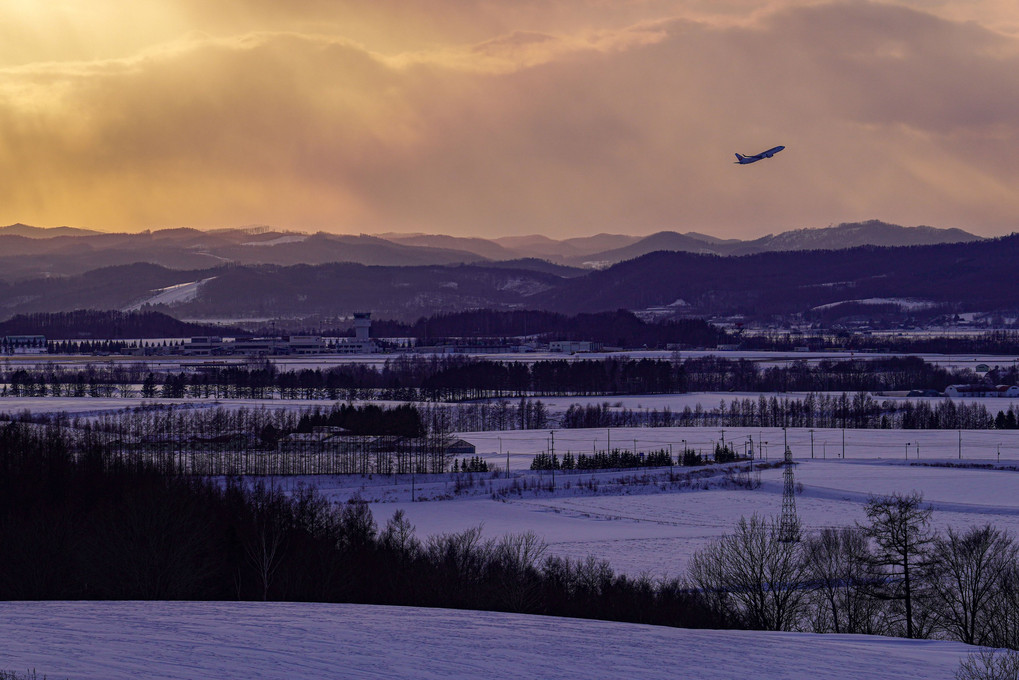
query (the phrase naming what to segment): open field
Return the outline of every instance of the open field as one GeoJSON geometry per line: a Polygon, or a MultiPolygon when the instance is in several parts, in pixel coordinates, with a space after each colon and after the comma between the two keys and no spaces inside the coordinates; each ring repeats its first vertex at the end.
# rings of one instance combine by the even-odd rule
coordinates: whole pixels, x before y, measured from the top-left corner
{"type": "MultiPolygon", "coordinates": [[[[399,508],[405,511],[421,538],[481,526],[486,538],[531,531],[544,539],[551,553],[581,559],[590,555],[607,561],[618,571],[662,577],[682,576],[692,554],[730,530],[740,516],[779,514],[783,488],[781,467],[769,467],[760,472],[760,488],[737,487],[720,466],[646,470],[578,472],[557,472],[553,491],[551,473],[527,471],[533,453],[545,450],[549,432],[520,431],[496,433],[463,433],[499,471],[466,475],[343,477],[306,477],[274,480],[281,485],[313,484],[332,500],[343,502],[357,495],[369,501],[380,526],[399,508]],[[505,450],[512,448],[510,477],[505,476],[505,456],[492,451],[500,437],[505,450]]],[[[850,526],[865,519],[863,507],[871,494],[920,491],[934,508],[934,528],[963,527],[990,522],[1019,536],[1019,433],[963,432],[963,461],[957,459],[958,432],[866,430],[846,430],[846,459],[841,459],[841,430],[815,431],[815,459],[809,458],[809,431],[789,429],[788,436],[796,461],[797,511],[806,532],[829,526],[850,526]],[[1006,435],[1000,465],[995,455],[997,436],[1006,435]],[[920,441],[921,459],[916,459],[915,442],[920,441]],[[823,458],[821,440],[831,444],[823,458]],[[910,457],[905,459],[908,440],[910,457]]],[[[703,428],[613,429],[613,447],[629,448],[636,437],[639,449],[672,444],[707,448],[721,433],[703,428]]],[[[555,432],[556,452],[591,450],[592,442],[604,449],[606,430],[559,430],[555,432]]],[[[755,443],[761,435],[770,441],[768,462],[774,464],[781,449],[781,429],[753,430],[755,443]]],[[[726,430],[726,441],[742,442],[751,431],[726,430]]]]}
{"type": "Polygon", "coordinates": [[[950,677],[958,663],[972,648],[955,642],[907,640],[869,636],[743,631],[688,630],[643,625],[512,614],[395,607],[291,603],[94,602],[0,603],[0,669],[36,669],[41,677],[81,680],[181,680],[195,678],[251,680],[291,678],[357,678],[420,679],[475,678],[511,679],[670,678],[683,677],[723,680],[751,678],[897,680],[950,677]]]}

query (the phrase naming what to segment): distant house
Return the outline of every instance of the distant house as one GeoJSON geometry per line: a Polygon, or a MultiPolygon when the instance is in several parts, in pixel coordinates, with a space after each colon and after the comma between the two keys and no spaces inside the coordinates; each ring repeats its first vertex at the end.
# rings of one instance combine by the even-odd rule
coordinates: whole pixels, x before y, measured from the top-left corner
{"type": "Polygon", "coordinates": [[[445,448],[444,453],[453,456],[472,456],[476,454],[476,446],[462,439],[457,438],[450,441],[445,448]]]}

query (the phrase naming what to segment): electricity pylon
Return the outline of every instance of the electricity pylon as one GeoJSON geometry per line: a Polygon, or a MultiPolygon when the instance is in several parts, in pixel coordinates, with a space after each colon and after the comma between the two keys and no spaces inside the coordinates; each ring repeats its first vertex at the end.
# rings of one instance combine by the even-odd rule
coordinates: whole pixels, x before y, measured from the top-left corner
{"type": "Polygon", "coordinates": [[[783,474],[784,488],[779,531],[779,540],[783,542],[798,542],[800,537],[800,528],[795,505],[795,485],[794,481],[792,453],[790,448],[786,445],[784,459],[784,470],[783,474]]]}

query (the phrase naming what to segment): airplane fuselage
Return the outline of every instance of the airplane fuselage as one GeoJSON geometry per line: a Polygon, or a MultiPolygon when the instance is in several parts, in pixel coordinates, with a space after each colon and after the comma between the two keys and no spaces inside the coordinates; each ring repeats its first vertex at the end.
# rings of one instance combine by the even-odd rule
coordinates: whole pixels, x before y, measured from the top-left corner
{"type": "Polygon", "coordinates": [[[741,164],[749,164],[768,158],[772,158],[777,153],[781,151],[786,147],[783,146],[777,146],[755,155],[746,156],[736,153],[737,160],[736,163],[741,164]]]}

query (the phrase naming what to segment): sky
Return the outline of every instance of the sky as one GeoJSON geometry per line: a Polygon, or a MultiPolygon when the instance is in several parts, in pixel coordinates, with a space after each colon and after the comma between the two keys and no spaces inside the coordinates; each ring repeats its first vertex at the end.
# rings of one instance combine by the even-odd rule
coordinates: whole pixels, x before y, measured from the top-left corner
{"type": "Polygon", "coordinates": [[[985,236],[1011,233],[1019,220],[1019,4],[1012,0],[902,0],[889,2],[781,0],[221,0],[0,0],[0,222],[130,231],[182,226],[217,228],[251,225],[344,233],[417,232],[489,237],[539,233],[556,239],[606,232],[645,235],[659,230],[694,231],[735,239],[872,218],[909,226],[959,227],[985,236]],[[753,154],[781,143],[786,151],[754,165],[734,165],[734,152],[753,154]]]}

